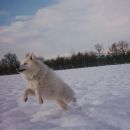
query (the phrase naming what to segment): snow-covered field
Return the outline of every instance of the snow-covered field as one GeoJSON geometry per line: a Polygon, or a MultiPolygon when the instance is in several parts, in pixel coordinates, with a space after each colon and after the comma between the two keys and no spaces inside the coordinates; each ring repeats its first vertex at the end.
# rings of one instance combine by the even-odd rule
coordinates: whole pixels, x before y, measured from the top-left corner
{"type": "Polygon", "coordinates": [[[34,97],[30,97],[27,103],[23,103],[21,100],[22,93],[25,88],[25,82],[19,75],[5,76],[0,76],[0,130],[129,130],[130,128],[130,64],[125,65],[105,66],[101,67],[97,67],[78,69],[59,71],[57,72],[66,82],[72,86],[76,93],[77,98],[78,102],[76,106],[71,105],[68,111],[63,111],[56,103],[52,102],[46,102],[45,101],[43,105],[39,105],[34,97]]]}

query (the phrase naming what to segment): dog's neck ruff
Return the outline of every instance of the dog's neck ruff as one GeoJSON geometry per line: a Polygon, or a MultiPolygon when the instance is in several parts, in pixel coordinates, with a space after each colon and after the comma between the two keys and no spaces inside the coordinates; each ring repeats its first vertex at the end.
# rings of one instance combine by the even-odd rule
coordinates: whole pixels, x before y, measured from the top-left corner
{"type": "Polygon", "coordinates": [[[30,80],[40,80],[42,74],[42,78],[45,78],[47,76],[47,72],[46,74],[45,72],[43,76],[42,70],[40,70],[35,74],[34,74],[29,78],[27,79],[30,80]]]}

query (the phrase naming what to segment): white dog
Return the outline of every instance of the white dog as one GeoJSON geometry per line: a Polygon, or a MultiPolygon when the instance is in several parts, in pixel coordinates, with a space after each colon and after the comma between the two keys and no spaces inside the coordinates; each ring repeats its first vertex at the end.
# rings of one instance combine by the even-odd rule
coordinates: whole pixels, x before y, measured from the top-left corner
{"type": "Polygon", "coordinates": [[[37,57],[33,54],[27,54],[24,60],[23,60],[18,68],[18,71],[23,74],[25,79],[28,81],[27,84],[27,88],[24,93],[23,97],[23,101],[26,102],[28,98],[29,95],[35,95],[37,99],[40,104],[43,104],[44,99],[48,100],[49,99],[56,100],[59,105],[64,109],[67,110],[68,106],[68,105],[71,101],[76,102],[75,94],[73,90],[62,80],[58,77],[54,71],[48,67],[37,57]]]}

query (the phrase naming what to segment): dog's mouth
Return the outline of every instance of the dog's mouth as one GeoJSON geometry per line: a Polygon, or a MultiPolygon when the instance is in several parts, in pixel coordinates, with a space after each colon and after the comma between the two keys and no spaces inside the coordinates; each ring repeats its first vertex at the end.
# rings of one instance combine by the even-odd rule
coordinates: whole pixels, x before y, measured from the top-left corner
{"type": "Polygon", "coordinates": [[[16,69],[18,73],[21,73],[27,69],[16,69]]]}
{"type": "Polygon", "coordinates": [[[16,70],[17,70],[18,73],[22,73],[22,72],[26,71],[27,67],[24,65],[18,65],[16,70]]]}

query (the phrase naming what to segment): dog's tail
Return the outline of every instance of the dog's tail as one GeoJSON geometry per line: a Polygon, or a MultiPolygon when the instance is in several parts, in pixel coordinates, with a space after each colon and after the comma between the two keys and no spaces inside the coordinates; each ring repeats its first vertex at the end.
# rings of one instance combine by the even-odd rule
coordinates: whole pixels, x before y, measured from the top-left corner
{"type": "Polygon", "coordinates": [[[72,101],[76,103],[77,101],[76,97],[73,97],[72,101]]]}

